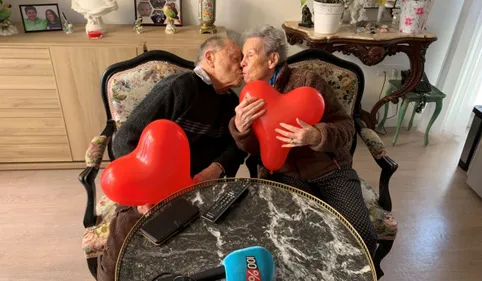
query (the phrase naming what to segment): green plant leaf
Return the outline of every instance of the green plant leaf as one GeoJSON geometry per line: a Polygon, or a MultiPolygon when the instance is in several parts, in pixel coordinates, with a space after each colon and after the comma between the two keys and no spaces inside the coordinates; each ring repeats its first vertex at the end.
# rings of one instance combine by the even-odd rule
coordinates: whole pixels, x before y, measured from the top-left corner
{"type": "Polygon", "coordinates": [[[301,6],[305,5],[306,1],[307,0],[300,0],[301,4],[301,6]]]}

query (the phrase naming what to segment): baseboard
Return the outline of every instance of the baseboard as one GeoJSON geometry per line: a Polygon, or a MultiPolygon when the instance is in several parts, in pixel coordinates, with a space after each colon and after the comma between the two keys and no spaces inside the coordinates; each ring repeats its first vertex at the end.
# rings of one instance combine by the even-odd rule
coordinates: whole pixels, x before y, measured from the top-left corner
{"type": "MultiPolygon", "coordinates": [[[[86,168],[85,162],[78,161],[80,162],[52,162],[30,163],[0,163],[0,171],[5,171],[26,170],[47,170],[70,169],[78,169],[80,170],[86,168]]],[[[101,168],[105,168],[110,161],[105,161],[101,163],[101,168]]]]}

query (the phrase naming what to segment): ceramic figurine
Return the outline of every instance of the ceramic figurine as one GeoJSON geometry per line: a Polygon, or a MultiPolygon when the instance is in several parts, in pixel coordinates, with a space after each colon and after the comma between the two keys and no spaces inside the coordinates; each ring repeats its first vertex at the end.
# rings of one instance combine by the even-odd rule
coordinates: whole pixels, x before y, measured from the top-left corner
{"type": "Polygon", "coordinates": [[[388,33],[389,31],[389,29],[387,25],[383,25],[381,26],[379,31],[382,33],[388,33]]]}
{"type": "Polygon", "coordinates": [[[164,14],[167,18],[168,23],[167,23],[165,31],[168,34],[175,34],[176,32],[176,28],[174,22],[174,21],[179,19],[178,14],[178,12],[175,6],[175,3],[166,3],[163,8],[163,9],[164,14]]]}
{"type": "Polygon", "coordinates": [[[302,9],[302,21],[297,25],[304,27],[311,28],[315,25],[314,24],[312,20],[312,14],[309,8],[305,5],[302,9]]]}
{"type": "Polygon", "coordinates": [[[142,22],[142,17],[140,17],[135,21],[133,29],[137,34],[141,34],[143,29],[142,22]]]}
{"type": "Polygon", "coordinates": [[[3,0],[0,0],[0,35],[5,36],[13,35],[18,33],[18,31],[16,27],[11,23],[9,19],[11,12],[11,7],[13,7],[9,4],[3,4],[3,0]]]}
{"type": "Polygon", "coordinates": [[[63,17],[62,27],[63,31],[67,34],[69,34],[73,33],[73,26],[67,19],[64,13],[62,13],[63,17]]]}
{"type": "Polygon", "coordinates": [[[348,9],[349,9],[351,19],[350,24],[355,24],[360,21],[364,21],[368,20],[367,16],[366,15],[366,11],[364,7],[365,1],[366,0],[353,0],[348,9]]]}
{"type": "Polygon", "coordinates": [[[87,21],[86,28],[86,33],[89,34],[89,32],[93,31],[96,33],[100,33],[104,34],[107,32],[106,27],[101,17],[109,13],[118,9],[117,0],[72,0],[72,9],[77,12],[83,15],[87,21]]]}

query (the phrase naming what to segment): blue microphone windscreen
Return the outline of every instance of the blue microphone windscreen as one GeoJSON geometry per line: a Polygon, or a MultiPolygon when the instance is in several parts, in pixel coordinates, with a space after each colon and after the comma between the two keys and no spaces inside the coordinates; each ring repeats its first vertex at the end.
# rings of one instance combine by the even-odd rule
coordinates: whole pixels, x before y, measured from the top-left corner
{"type": "Polygon", "coordinates": [[[229,254],[223,261],[223,265],[225,266],[226,274],[226,281],[273,281],[275,274],[274,261],[270,252],[265,248],[258,246],[254,246],[243,249],[237,250],[229,254]]]}

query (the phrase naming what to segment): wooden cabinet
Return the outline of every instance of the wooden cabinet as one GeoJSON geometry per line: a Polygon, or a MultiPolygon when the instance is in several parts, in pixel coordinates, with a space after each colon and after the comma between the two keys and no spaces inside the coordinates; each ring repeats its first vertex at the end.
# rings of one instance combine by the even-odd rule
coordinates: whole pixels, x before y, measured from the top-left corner
{"type": "MultiPolygon", "coordinates": [[[[0,169],[83,168],[84,154],[92,138],[101,132],[106,122],[106,116],[100,93],[101,76],[107,67],[115,63],[133,58],[146,50],[163,50],[168,51],[188,60],[195,60],[200,44],[211,35],[198,33],[198,27],[193,26],[179,27],[177,34],[171,35],[166,34],[163,27],[144,27],[144,32],[140,35],[133,32],[131,25],[109,25],[107,34],[101,40],[89,40],[86,36],[83,26],[74,26],[74,33],[69,35],[59,32],[30,33],[4,37],[0,41],[0,169]]],[[[224,28],[218,28],[218,35],[227,37],[224,28]]],[[[19,31],[23,30],[19,24],[19,31]]]]}
{"type": "Polygon", "coordinates": [[[0,162],[6,163],[72,161],[70,149],[60,103],[58,96],[56,82],[48,49],[42,48],[0,48],[0,162]]]}
{"type": "Polygon", "coordinates": [[[88,145],[93,137],[99,134],[106,125],[106,116],[100,92],[100,78],[105,69],[114,63],[134,58],[137,54],[137,49],[134,47],[122,47],[118,48],[104,47],[95,48],[89,47],[52,47],[52,61],[54,66],[55,74],[59,91],[60,102],[63,109],[65,122],[67,129],[73,161],[80,161],[84,160],[84,155],[88,145]],[[68,64],[64,63],[69,60],[68,64]],[[95,81],[98,83],[91,83],[95,81]]]}

